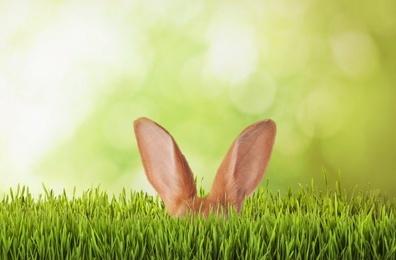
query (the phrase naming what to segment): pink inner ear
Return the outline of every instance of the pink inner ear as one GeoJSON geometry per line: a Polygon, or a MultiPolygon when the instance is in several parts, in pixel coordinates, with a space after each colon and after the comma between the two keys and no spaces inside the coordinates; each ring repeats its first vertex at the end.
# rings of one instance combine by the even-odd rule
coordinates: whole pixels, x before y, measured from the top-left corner
{"type": "Polygon", "coordinates": [[[149,180],[163,199],[172,197],[171,191],[177,188],[176,164],[174,154],[174,150],[172,140],[170,136],[160,128],[154,124],[150,123],[143,123],[138,125],[138,130],[136,136],[137,136],[143,162],[146,170],[146,174],[149,180]]]}
{"type": "Polygon", "coordinates": [[[237,140],[235,158],[232,158],[235,162],[234,176],[244,196],[250,196],[252,193],[260,183],[266,171],[273,146],[275,133],[272,133],[271,128],[266,128],[262,129],[258,128],[251,132],[243,136],[237,140]]]}
{"type": "Polygon", "coordinates": [[[276,124],[271,120],[263,120],[248,127],[239,135],[232,145],[218,170],[210,195],[212,199],[219,199],[222,201],[226,196],[226,200],[240,210],[242,206],[244,197],[249,196],[260,183],[266,171],[274,143],[276,132],[276,124]]]}
{"type": "Polygon", "coordinates": [[[177,214],[179,205],[186,200],[196,196],[196,189],[193,176],[187,162],[171,135],[163,128],[154,122],[146,118],[140,118],[134,122],[135,133],[141,157],[147,178],[163,200],[169,213],[173,215],[177,214]]]}

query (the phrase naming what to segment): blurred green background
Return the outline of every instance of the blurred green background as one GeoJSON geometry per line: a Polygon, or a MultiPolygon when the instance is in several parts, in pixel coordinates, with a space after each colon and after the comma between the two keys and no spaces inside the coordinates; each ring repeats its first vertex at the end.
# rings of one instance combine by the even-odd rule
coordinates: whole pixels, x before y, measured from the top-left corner
{"type": "Polygon", "coordinates": [[[87,1],[0,1],[0,192],[4,193],[19,183],[29,186],[33,192],[42,192],[41,182],[58,193],[64,188],[70,192],[75,185],[80,190],[99,185],[106,190],[117,194],[123,187],[155,193],[145,178],[132,128],[133,119],[145,116],[157,121],[173,134],[198,178],[198,184],[209,190],[217,168],[233,140],[247,125],[264,118],[273,118],[278,124],[278,133],[272,159],[263,184],[268,180],[270,189],[285,191],[288,187],[309,184],[312,177],[320,188],[324,188],[322,166],[326,168],[331,187],[341,171],[343,188],[380,189],[395,196],[396,116],[396,0],[365,1],[338,0],[332,1],[305,0],[223,1],[116,1],[109,2],[87,1]]]}

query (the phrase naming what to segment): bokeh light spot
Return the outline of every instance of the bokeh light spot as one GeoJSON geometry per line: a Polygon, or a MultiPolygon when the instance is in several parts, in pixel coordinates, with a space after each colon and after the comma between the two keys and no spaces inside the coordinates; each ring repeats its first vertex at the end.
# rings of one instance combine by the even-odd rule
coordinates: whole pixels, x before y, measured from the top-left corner
{"type": "Polygon", "coordinates": [[[284,156],[290,157],[291,156],[297,156],[305,151],[309,146],[311,142],[311,138],[308,137],[298,129],[295,128],[295,122],[290,118],[286,120],[281,120],[276,123],[278,124],[277,131],[277,138],[276,142],[277,150],[284,156]]]}
{"type": "Polygon", "coordinates": [[[343,72],[347,75],[353,78],[359,78],[361,77],[366,78],[374,73],[378,66],[378,56],[376,47],[370,36],[366,32],[354,30],[356,31],[341,32],[331,38],[331,46],[334,59],[341,70],[343,72]]]}
{"type": "Polygon", "coordinates": [[[301,129],[307,136],[314,137],[325,138],[334,135],[340,130],[344,123],[346,115],[346,111],[342,111],[342,107],[336,95],[331,91],[324,89],[318,89],[309,94],[301,104],[297,114],[297,119],[301,129]]]}
{"type": "Polygon", "coordinates": [[[229,92],[231,101],[237,109],[244,113],[251,114],[257,114],[265,112],[269,108],[273,105],[274,99],[276,92],[276,86],[274,81],[272,77],[264,73],[257,74],[255,76],[251,77],[251,79],[245,83],[238,84],[231,86],[229,92]]]}
{"type": "Polygon", "coordinates": [[[133,140],[131,137],[132,126],[132,122],[134,111],[134,106],[129,102],[116,102],[109,107],[105,113],[104,117],[102,121],[102,129],[104,137],[109,144],[114,147],[120,149],[130,149],[133,140]]]}
{"type": "Polygon", "coordinates": [[[368,138],[364,131],[343,131],[339,137],[331,142],[327,142],[323,144],[322,148],[322,152],[325,158],[329,161],[341,168],[345,170],[352,169],[358,167],[364,163],[363,161],[367,153],[367,142],[368,138]],[[342,149],[339,148],[342,147],[342,149]]]}
{"type": "Polygon", "coordinates": [[[211,22],[208,31],[210,45],[209,56],[209,66],[212,72],[221,80],[235,83],[240,82],[247,78],[257,67],[258,52],[253,27],[243,9],[237,6],[229,5],[224,5],[216,14],[211,22]]]}

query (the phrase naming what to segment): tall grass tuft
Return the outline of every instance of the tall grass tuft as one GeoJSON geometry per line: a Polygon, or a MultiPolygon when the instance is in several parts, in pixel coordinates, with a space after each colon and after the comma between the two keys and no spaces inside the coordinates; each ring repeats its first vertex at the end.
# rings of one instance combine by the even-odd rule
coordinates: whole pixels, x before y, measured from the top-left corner
{"type": "Polygon", "coordinates": [[[289,189],[285,195],[266,189],[260,189],[246,201],[243,211],[239,216],[231,212],[228,218],[211,216],[207,220],[200,217],[176,219],[169,216],[160,200],[144,193],[122,190],[118,196],[111,196],[97,188],[88,189],[78,198],[75,193],[69,198],[65,192],[56,196],[53,192],[45,188],[43,194],[34,199],[27,187],[18,187],[4,196],[0,204],[0,259],[85,259],[89,258],[110,259],[144,259],[148,258],[165,259],[309,259],[396,259],[396,198],[389,199],[377,190],[365,192],[356,189],[349,193],[341,189],[338,181],[335,190],[317,191],[312,181],[311,186],[301,186],[296,190],[289,189]]]}

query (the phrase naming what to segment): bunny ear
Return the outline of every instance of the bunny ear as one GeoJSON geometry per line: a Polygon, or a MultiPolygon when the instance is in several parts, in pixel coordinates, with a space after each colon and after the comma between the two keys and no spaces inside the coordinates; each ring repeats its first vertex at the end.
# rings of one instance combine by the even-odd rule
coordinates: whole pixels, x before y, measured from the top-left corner
{"type": "Polygon", "coordinates": [[[259,184],[265,173],[270,157],[275,139],[276,131],[276,126],[273,120],[267,119],[248,126],[237,138],[233,143],[221,164],[218,170],[209,196],[212,200],[216,200],[225,205],[228,203],[234,205],[238,212],[241,210],[244,198],[250,195],[259,184]]]}
{"type": "Polygon", "coordinates": [[[187,200],[196,197],[197,193],[192,172],[184,156],[173,138],[164,128],[147,118],[139,118],[134,123],[134,129],[140,154],[147,178],[163,200],[168,211],[172,216],[178,216],[179,208],[187,200]]]}

